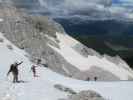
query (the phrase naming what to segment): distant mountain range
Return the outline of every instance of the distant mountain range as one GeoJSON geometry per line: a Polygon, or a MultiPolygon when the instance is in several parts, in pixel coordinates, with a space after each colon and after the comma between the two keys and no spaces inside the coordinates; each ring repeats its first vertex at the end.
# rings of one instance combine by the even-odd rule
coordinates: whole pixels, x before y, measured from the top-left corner
{"type": "Polygon", "coordinates": [[[54,19],[58,22],[65,28],[66,32],[72,35],[101,35],[114,36],[129,35],[133,35],[133,22],[129,22],[120,20],[116,20],[112,19],[108,20],[91,20],[83,21],[79,19],[74,18],[70,19],[62,19],[58,18],[60,19],[54,19]]]}

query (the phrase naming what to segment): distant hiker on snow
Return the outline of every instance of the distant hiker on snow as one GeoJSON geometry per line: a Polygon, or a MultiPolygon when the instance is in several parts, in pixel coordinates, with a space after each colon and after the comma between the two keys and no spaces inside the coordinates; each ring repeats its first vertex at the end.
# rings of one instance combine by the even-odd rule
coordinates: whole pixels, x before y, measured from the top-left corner
{"type": "Polygon", "coordinates": [[[10,73],[11,71],[13,75],[13,83],[18,83],[19,82],[18,79],[19,69],[18,71],[18,66],[22,64],[23,62],[23,61],[19,63],[17,62],[16,62],[13,64],[11,64],[10,68],[7,74],[7,77],[10,73]]]}
{"type": "Polygon", "coordinates": [[[36,65],[32,65],[31,70],[33,72],[33,76],[35,77],[39,77],[36,75],[36,69],[39,65],[41,63],[41,59],[37,59],[37,64],[36,65]]]}
{"type": "Polygon", "coordinates": [[[37,66],[36,65],[32,65],[31,70],[33,72],[33,76],[36,77],[37,77],[36,72],[36,68],[37,66]]]}
{"type": "Polygon", "coordinates": [[[42,59],[41,61],[41,59],[37,59],[37,65],[41,64],[42,59]]]}
{"type": "Polygon", "coordinates": [[[98,79],[98,77],[94,77],[94,80],[97,81],[98,79]]]}

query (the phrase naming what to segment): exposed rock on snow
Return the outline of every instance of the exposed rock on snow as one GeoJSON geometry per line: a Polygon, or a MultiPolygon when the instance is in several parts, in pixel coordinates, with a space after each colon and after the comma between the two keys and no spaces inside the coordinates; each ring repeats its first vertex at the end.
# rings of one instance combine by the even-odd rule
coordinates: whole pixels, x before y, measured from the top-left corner
{"type": "Polygon", "coordinates": [[[0,38],[0,43],[3,43],[4,42],[3,38],[0,38]]]}
{"type": "Polygon", "coordinates": [[[69,88],[59,84],[54,85],[55,88],[60,90],[60,91],[69,93],[70,94],[75,94],[77,93],[73,90],[69,88]]]}
{"type": "Polygon", "coordinates": [[[93,91],[81,91],[80,93],[72,95],[67,99],[64,100],[105,100],[102,96],[97,93],[93,91]]]}

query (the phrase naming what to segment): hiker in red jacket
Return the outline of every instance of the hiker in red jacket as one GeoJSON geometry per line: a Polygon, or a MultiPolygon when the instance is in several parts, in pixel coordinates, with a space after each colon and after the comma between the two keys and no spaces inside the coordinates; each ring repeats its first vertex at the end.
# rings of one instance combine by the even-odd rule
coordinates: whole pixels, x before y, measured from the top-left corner
{"type": "Polygon", "coordinates": [[[18,62],[13,63],[15,64],[11,64],[10,68],[7,74],[7,77],[10,73],[11,71],[13,75],[13,83],[18,83],[19,82],[18,79],[19,69],[18,71],[18,66],[22,64],[23,62],[18,63],[18,62]]]}

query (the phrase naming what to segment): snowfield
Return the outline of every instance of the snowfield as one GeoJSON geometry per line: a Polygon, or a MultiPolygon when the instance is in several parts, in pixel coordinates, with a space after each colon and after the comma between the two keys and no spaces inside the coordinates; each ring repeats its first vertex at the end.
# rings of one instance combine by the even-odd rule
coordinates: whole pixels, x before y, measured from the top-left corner
{"type": "MultiPolygon", "coordinates": [[[[61,98],[67,98],[68,93],[59,90],[55,88],[54,89],[54,85],[59,84],[70,88],[77,92],[84,90],[93,90],[97,92],[101,95],[107,100],[133,100],[133,82],[131,81],[110,82],[96,82],[90,81],[90,82],[78,80],[73,79],[65,77],[52,71],[49,69],[42,67],[38,67],[37,71],[39,76],[40,77],[34,78],[33,77],[31,71],[30,73],[30,68],[32,64],[29,60],[26,55],[28,55],[27,53],[21,50],[16,47],[11,43],[0,33],[0,39],[4,41],[0,41],[0,57],[1,55],[0,62],[0,100],[58,100],[61,98]],[[19,67],[20,71],[20,73],[19,78],[24,81],[25,81],[25,83],[21,83],[15,84],[12,83],[12,76],[11,74],[8,78],[6,75],[9,69],[10,65],[16,61],[24,61],[24,63],[19,67]]],[[[132,78],[132,74],[125,69],[121,67],[116,68],[118,67],[115,65],[110,63],[104,58],[100,60],[99,59],[95,57],[91,57],[85,58],[80,55],[72,49],[70,48],[71,44],[71,42],[67,47],[64,40],[64,42],[60,40],[60,49],[55,48],[51,46],[53,48],[59,52],[72,64],[76,64],[78,69],[84,70],[89,69],[91,64],[102,64],[104,69],[108,70],[106,66],[102,63],[102,61],[106,61],[104,62],[109,65],[109,67],[113,74],[117,75],[118,76],[122,78],[120,79],[126,79],[129,74],[132,78]],[[84,64],[86,65],[82,68],[80,64],[84,64]],[[89,64],[89,68],[88,66],[87,64],[89,64]],[[80,60],[75,60],[78,59],[80,60]]],[[[57,35],[60,36],[60,34],[57,35]]]]}
{"type": "Polygon", "coordinates": [[[92,56],[88,55],[88,57],[85,57],[80,54],[75,50],[71,47],[73,47],[77,44],[79,43],[79,42],[73,39],[66,34],[56,33],[57,35],[58,40],[60,41],[59,46],[60,44],[60,48],[56,48],[50,45],[48,45],[60,54],[71,64],[75,66],[80,70],[82,71],[86,71],[90,69],[91,67],[96,66],[106,71],[110,72],[114,75],[118,77],[122,80],[128,80],[129,77],[132,77],[133,79],[133,73],[129,67],[129,66],[123,63],[119,63],[119,65],[115,65],[117,64],[111,62],[105,57],[100,58],[96,56],[92,56]]]}

